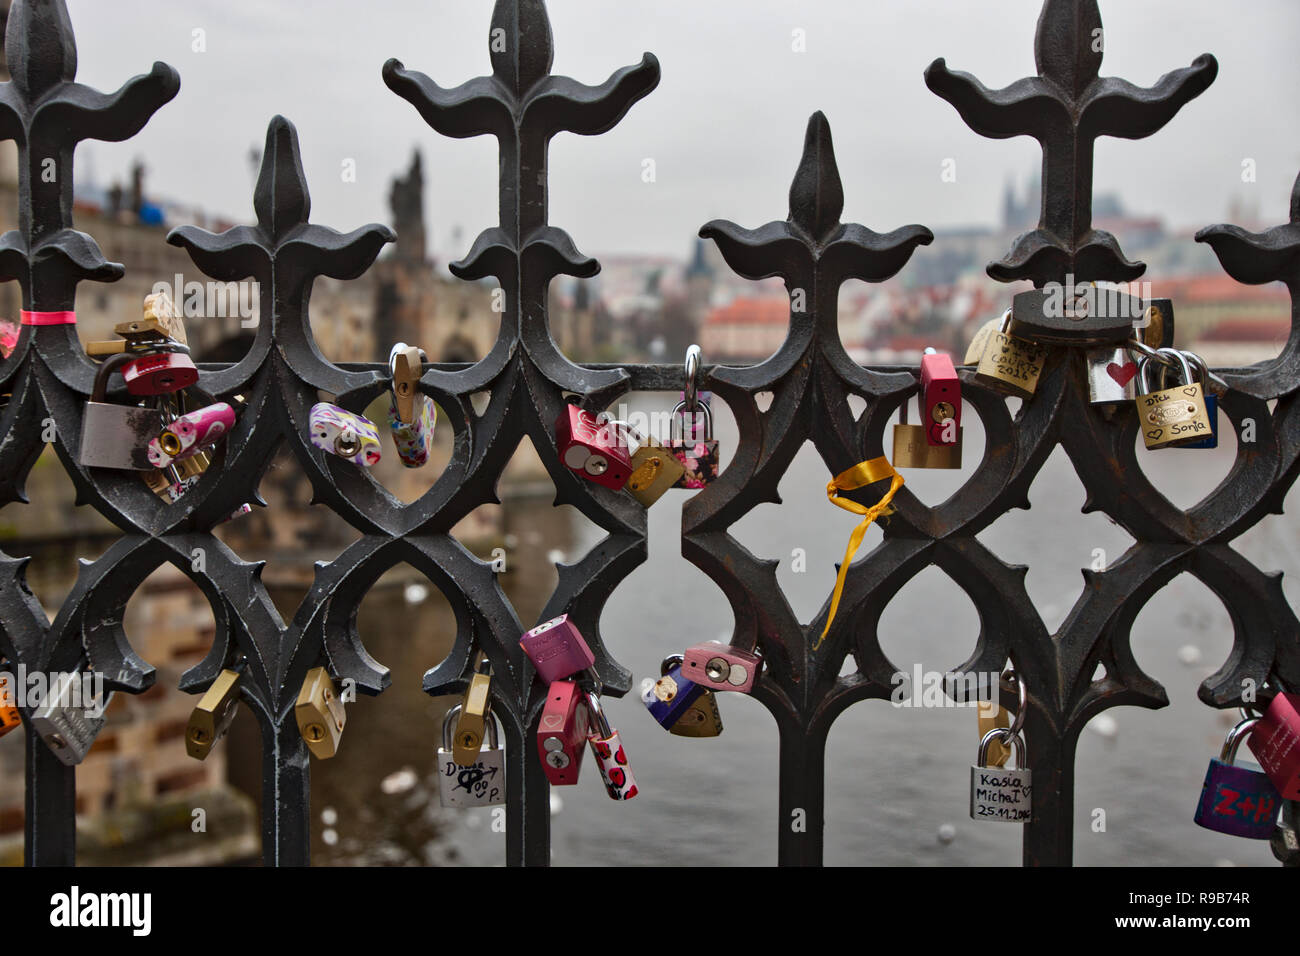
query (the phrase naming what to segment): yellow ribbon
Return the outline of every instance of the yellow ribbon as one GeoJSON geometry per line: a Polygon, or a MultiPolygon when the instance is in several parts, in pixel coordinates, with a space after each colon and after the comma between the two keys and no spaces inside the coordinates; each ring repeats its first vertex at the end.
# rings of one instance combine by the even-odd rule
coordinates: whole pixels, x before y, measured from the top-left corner
{"type": "Polygon", "coordinates": [[[835,617],[842,594],[848,569],[869,527],[876,518],[889,512],[893,496],[904,483],[903,477],[895,471],[888,459],[882,456],[861,463],[837,475],[827,486],[828,500],[836,506],[863,516],[863,520],[855,529],[850,537],[844,559],[840,567],[825,628],[813,649],[818,649],[825,638],[835,617]],[[887,478],[891,480],[890,488],[876,504],[869,507],[846,498],[839,498],[839,492],[855,490],[887,478]]]}

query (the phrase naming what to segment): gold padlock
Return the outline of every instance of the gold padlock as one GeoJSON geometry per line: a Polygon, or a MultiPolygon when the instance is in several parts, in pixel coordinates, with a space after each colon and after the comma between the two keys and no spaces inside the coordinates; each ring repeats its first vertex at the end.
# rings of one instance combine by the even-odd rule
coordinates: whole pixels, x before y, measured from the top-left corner
{"type": "Polygon", "coordinates": [[[711,690],[706,689],[669,729],[670,734],[687,737],[716,737],[722,733],[723,727],[715,693],[711,690]]]}
{"type": "Polygon", "coordinates": [[[894,468],[957,469],[961,467],[963,430],[958,428],[956,443],[944,445],[930,445],[926,426],[907,424],[909,402],[904,402],[900,409],[900,422],[893,427],[893,451],[891,461],[894,468]]]}
{"type": "Polygon", "coordinates": [[[144,300],[143,314],[141,319],[117,324],[114,328],[115,333],[127,339],[168,339],[183,345],[188,344],[182,316],[177,311],[165,290],[148,296],[144,300]]]}
{"type": "Polygon", "coordinates": [[[974,360],[972,354],[980,344],[975,380],[1000,392],[1026,399],[1034,393],[1045,362],[1047,351],[1044,347],[1009,333],[1011,310],[1007,310],[994,329],[992,321],[979,330],[966,357],[968,365],[974,360]]]}
{"type": "Polygon", "coordinates": [[[0,673],[0,736],[5,735],[22,724],[21,716],[15,704],[15,697],[13,690],[14,675],[7,673],[0,673]]]}
{"type": "Polygon", "coordinates": [[[458,766],[472,766],[477,759],[482,745],[487,721],[490,717],[490,664],[485,660],[480,662],[478,672],[474,674],[461,702],[461,709],[452,736],[452,756],[458,766]]]}
{"type": "Polygon", "coordinates": [[[323,667],[316,667],[307,672],[295,705],[295,717],[302,736],[312,754],[319,759],[328,759],[336,754],[346,720],[344,706],[338,697],[328,671],[323,667]]]}
{"type": "Polygon", "coordinates": [[[1151,391],[1148,380],[1148,373],[1153,363],[1159,363],[1156,358],[1144,355],[1139,363],[1140,392],[1135,399],[1141,431],[1147,449],[1174,447],[1201,442],[1213,433],[1205,402],[1203,385],[1196,378],[1184,353],[1171,349],[1159,349],[1155,355],[1168,357],[1178,364],[1183,384],[1151,391]]]}
{"type": "Polygon", "coordinates": [[[189,756],[202,760],[206,758],[215,744],[226,734],[238,711],[239,691],[238,685],[240,674],[236,670],[224,669],[204,694],[190,716],[186,734],[186,749],[189,756]]]}
{"type": "Polygon", "coordinates": [[[647,508],[653,504],[685,475],[685,469],[677,457],[660,445],[656,439],[649,438],[638,449],[631,459],[632,471],[626,485],[627,490],[647,508]]]}

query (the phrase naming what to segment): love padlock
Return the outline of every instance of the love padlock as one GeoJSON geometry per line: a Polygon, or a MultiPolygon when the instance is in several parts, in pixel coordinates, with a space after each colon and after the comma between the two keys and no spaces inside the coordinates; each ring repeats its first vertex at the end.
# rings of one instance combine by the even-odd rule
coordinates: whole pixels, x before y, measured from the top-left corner
{"type": "Polygon", "coordinates": [[[232,406],[224,402],[218,402],[177,417],[169,424],[149,443],[147,452],[150,463],[156,468],[163,468],[175,461],[184,460],[214,445],[234,427],[235,415],[232,406]]]}
{"type": "Polygon", "coordinates": [[[212,683],[192,712],[187,725],[186,740],[186,749],[189,756],[202,760],[206,759],[213,747],[228,731],[238,711],[240,670],[224,669],[212,683]]]}
{"type": "Polygon", "coordinates": [[[1194,818],[1195,823],[1205,828],[1245,838],[1267,840],[1271,838],[1281,802],[1277,790],[1265,772],[1233,764],[1242,740],[1253,734],[1259,719],[1251,718],[1240,722],[1229,731],[1219,757],[1211,760],[1205,776],[1194,818]]]}
{"type": "Polygon", "coordinates": [[[309,670],[305,677],[295,704],[295,718],[301,734],[311,753],[319,759],[328,759],[336,754],[346,722],[345,709],[335,690],[333,682],[326,668],[316,667],[309,670]]]}
{"type": "Polygon", "coordinates": [[[585,751],[584,746],[589,726],[589,706],[584,693],[574,681],[561,680],[550,683],[544,708],[539,720],[537,735],[538,754],[548,781],[555,786],[576,784],[585,751]]]}
{"type": "Polygon", "coordinates": [[[442,745],[437,752],[440,804],[445,807],[460,808],[495,805],[505,803],[505,774],[504,751],[499,742],[497,721],[488,711],[486,724],[488,748],[484,749],[474,748],[469,754],[459,754],[458,741],[453,742],[453,726],[462,714],[462,708],[459,704],[448,710],[442,725],[442,745]]]}
{"type": "Polygon", "coordinates": [[[1274,697],[1264,715],[1251,733],[1248,745],[1284,800],[1300,800],[1300,694],[1278,692],[1274,697]]]}
{"type": "Polygon", "coordinates": [[[611,799],[624,801],[634,798],[639,791],[628,763],[626,752],[618,732],[610,726],[604,714],[598,695],[587,692],[590,721],[588,742],[595,757],[607,792],[611,799]]]}
{"type": "Polygon", "coordinates": [[[399,459],[404,467],[413,468],[422,466],[428,462],[430,444],[436,423],[436,406],[417,387],[423,370],[424,354],[420,349],[398,342],[390,352],[389,362],[392,384],[388,423],[399,459]]]}
{"type": "Polygon", "coordinates": [[[966,364],[977,364],[974,380],[1002,393],[1026,399],[1034,393],[1048,352],[1043,346],[1009,333],[1012,311],[1007,310],[1000,320],[992,320],[978,331],[966,356],[966,364]]]}
{"type": "Polygon", "coordinates": [[[622,490],[633,470],[632,459],[638,448],[637,441],[624,424],[611,421],[599,421],[589,412],[574,404],[568,404],[561,413],[555,425],[557,450],[564,465],[594,483],[616,490],[622,490]]]}
{"type": "Polygon", "coordinates": [[[595,660],[594,655],[574,623],[565,614],[537,626],[525,633],[519,642],[521,647],[532,662],[540,678],[548,684],[571,676],[592,666],[595,660]]]}
{"type": "Polygon", "coordinates": [[[94,691],[91,672],[64,672],[52,676],[44,699],[31,715],[30,726],[63,764],[70,766],[78,764],[84,759],[106,722],[105,711],[113,695],[94,691]]]}
{"type": "Polygon", "coordinates": [[[381,459],[381,447],[377,429],[369,419],[331,404],[322,402],[312,406],[309,416],[310,440],[314,446],[363,467],[374,465],[381,459]]]}
{"type": "Polygon", "coordinates": [[[626,490],[644,506],[650,507],[671,488],[676,487],[685,475],[685,469],[676,455],[651,437],[643,442],[632,457],[632,472],[626,484],[626,490]]]}
{"type": "Polygon", "coordinates": [[[950,356],[927,347],[920,366],[921,399],[927,443],[933,446],[950,446],[959,444],[961,423],[962,404],[960,383],[950,356]]]}
{"type": "Polygon", "coordinates": [[[1144,356],[1139,363],[1139,393],[1135,401],[1139,417],[1139,425],[1147,449],[1185,446],[1202,441],[1210,435],[1212,431],[1201,382],[1197,381],[1187,357],[1180,352],[1162,349],[1157,351],[1157,355],[1169,354],[1181,374],[1182,383],[1171,387],[1152,390],[1148,374],[1153,365],[1160,364],[1155,357],[1144,356]]]}
{"type": "Polygon", "coordinates": [[[480,662],[460,703],[455,709],[458,713],[451,744],[452,755],[461,766],[467,765],[474,760],[482,745],[486,726],[490,722],[491,688],[490,663],[486,660],[480,662]]]}
{"type": "Polygon", "coordinates": [[[989,731],[980,742],[976,764],[971,769],[970,812],[971,819],[1016,823],[1026,823],[1032,819],[1032,771],[1025,767],[1024,739],[1021,735],[995,729],[989,731]],[[988,767],[988,751],[994,737],[1000,737],[1005,744],[1014,745],[1019,769],[993,768],[988,767]]]}
{"type": "Polygon", "coordinates": [[[171,393],[194,385],[199,377],[197,369],[183,345],[171,344],[162,346],[151,354],[131,359],[123,368],[123,376],[128,392],[133,395],[144,396],[171,393]]]}
{"type": "Polygon", "coordinates": [[[13,689],[15,677],[7,672],[0,672],[0,736],[3,736],[21,725],[21,715],[15,704],[16,699],[13,689]]]}
{"type": "Polygon", "coordinates": [[[716,697],[713,692],[687,679],[682,673],[684,655],[672,655],[662,660],[660,679],[647,682],[642,694],[642,702],[655,720],[672,734],[690,737],[712,737],[720,735],[723,729],[716,697]]]}
{"type": "Polygon", "coordinates": [[[83,414],[78,460],[83,466],[114,469],[147,471],[152,469],[148,455],[148,443],[157,433],[162,420],[158,409],[116,404],[107,401],[107,386],[112,373],[130,361],[130,355],[120,354],[107,359],[97,371],[92,392],[83,414]]]}
{"type": "Polygon", "coordinates": [[[753,652],[715,642],[708,642],[685,649],[682,672],[693,682],[708,689],[749,693],[762,665],[762,659],[753,652]]]}

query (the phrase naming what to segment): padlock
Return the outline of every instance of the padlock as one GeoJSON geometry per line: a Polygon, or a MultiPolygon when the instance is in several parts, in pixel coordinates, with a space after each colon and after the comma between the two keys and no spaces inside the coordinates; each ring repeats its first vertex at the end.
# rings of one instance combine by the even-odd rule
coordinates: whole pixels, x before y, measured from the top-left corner
{"type": "Polygon", "coordinates": [[[584,693],[574,681],[559,680],[550,684],[544,708],[539,721],[537,736],[538,753],[546,776],[552,785],[573,785],[577,782],[584,753],[584,746],[589,724],[589,708],[584,693]]]}
{"type": "Polygon", "coordinates": [[[576,405],[569,403],[556,421],[556,440],[559,456],[566,466],[594,483],[619,491],[625,486],[632,471],[632,457],[637,451],[636,442],[626,426],[613,422],[600,422],[590,413],[576,405]]]}
{"type": "Polygon", "coordinates": [[[15,678],[12,674],[5,672],[0,672],[0,738],[22,724],[21,715],[15,704],[15,695],[13,689],[15,678]]]}
{"type": "Polygon", "coordinates": [[[506,799],[504,749],[500,746],[496,719],[488,712],[486,721],[487,749],[476,749],[463,756],[457,756],[458,741],[453,746],[453,726],[462,715],[462,707],[458,704],[450,709],[444,717],[442,732],[442,745],[437,752],[440,803],[443,807],[460,808],[488,806],[504,803],[506,799]]]}
{"type": "Polygon", "coordinates": [[[1052,282],[1041,288],[1018,293],[1013,297],[1011,333],[1039,343],[1077,347],[1101,347],[1119,344],[1129,338],[1135,321],[1142,317],[1146,304],[1116,287],[1098,288],[1095,282],[1069,283],[1063,285],[1052,282]]]}
{"type": "Polygon", "coordinates": [[[587,697],[591,724],[587,739],[595,758],[608,794],[614,800],[630,800],[638,794],[638,788],[627,759],[625,748],[617,731],[611,728],[604,714],[598,695],[588,692],[587,697]]]}
{"type": "Polygon", "coordinates": [[[950,356],[932,349],[927,349],[921,360],[920,375],[921,387],[920,398],[928,445],[936,446],[950,446],[959,444],[962,407],[960,384],[950,356]]]}
{"type": "Polygon", "coordinates": [[[486,723],[489,717],[491,694],[491,680],[488,663],[485,659],[480,664],[480,670],[474,674],[458,708],[458,718],[452,736],[452,753],[459,765],[467,766],[474,760],[482,745],[486,723]]]}
{"type": "Polygon", "coordinates": [[[233,428],[235,421],[234,409],[226,402],[218,402],[174,418],[148,445],[149,462],[156,468],[163,468],[175,461],[187,459],[213,445],[233,428]]]}
{"type": "Polygon", "coordinates": [[[172,393],[194,385],[198,380],[198,370],[182,345],[167,344],[141,357],[131,359],[123,369],[123,376],[128,392],[133,395],[145,396],[172,393]]]}
{"type": "MultiPolygon", "coordinates": [[[[981,701],[978,708],[977,724],[979,737],[981,741],[993,730],[1006,731],[1011,725],[1011,714],[1001,705],[995,706],[990,702],[981,701]]],[[[985,766],[992,768],[1002,768],[1011,754],[1011,748],[1003,741],[1004,737],[1000,736],[992,739],[988,752],[985,766]]]]}
{"type": "Polygon", "coordinates": [[[1218,447],[1217,435],[1218,431],[1218,396],[1214,393],[1208,366],[1204,359],[1195,353],[1183,350],[1183,355],[1187,358],[1202,385],[1206,412],[1211,428],[1209,436],[1199,441],[1189,443],[1181,447],[1192,449],[1213,449],[1218,447]]]}
{"type": "Polygon", "coordinates": [[[1287,800],[1300,800],[1300,694],[1278,692],[1274,697],[1265,713],[1253,730],[1248,741],[1250,748],[1282,797],[1287,800]]]}
{"type": "Polygon", "coordinates": [[[45,698],[31,714],[30,726],[63,764],[70,766],[78,764],[83,760],[106,721],[105,711],[112,696],[92,692],[86,687],[93,677],[90,672],[63,672],[51,676],[45,698]]]}
{"type": "Polygon", "coordinates": [[[376,427],[369,419],[328,403],[321,402],[311,408],[309,417],[310,439],[314,446],[364,467],[372,466],[381,460],[381,445],[376,427]]]}
{"type": "Polygon", "coordinates": [[[672,655],[662,661],[660,678],[652,682],[648,681],[642,694],[643,704],[658,723],[674,735],[693,737],[717,737],[723,730],[715,693],[687,679],[681,673],[684,660],[683,655],[672,655]]]}
{"type": "Polygon", "coordinates": [[[1159,364],[1155,358],[1144,356],[1139,363],[1139,393],[1135,401],[1144,442],[1147,449],[1181,446],[1201,440],[1210,433],[1210,425],[1205,405],[1202,385],[1197,381],[1185,356],[1172,350],[1161,350],[1158,354],[1173,354],[1181,373],[1182,384],[1151,391],[1148,374],[1152,365],[1159,364]]]}
{"type": "Polygon", "coordinates": [[[700,489],[717,479],[719,472],[719,441],[713,437],[713,427],[710,405],[706,402],[697,400],[696,409],[691,413],[692,419],[689,430],[685,418],[687,405],[684,401],[675,406],[671,414],[669,439],[667,446],[683,467],[684,473],[675,483],[674,488],[700,489]],[[700,435],[700,419],[702,415],[704,434],[700,435]]]}
{"type": "Polygon", "coordinates": [[[312,754],[319,759],[328,759],[336,754],[346,720],[344,705],[338,697],[332,680],[326,668],[316,667],[308,671],[295,704],[295,718],[303,738],[312,754]]]}
{"type": "Polygon", "coordinates": [[[998,328],[989,332],[979,358],[974,378],[978,382],[1002,393],[1026,399],[1032,396],[1044,366],[1047,350],[1042,346],[1010,333],[1011,310],[1006,310],[998,328]]]}
{"type": "Polygon", "coordinates": [[[595,660],[594,655],[574,623],[565,614],[537,626],[525,633],[520,641],[520,645],[533,664],[539,677],[548,684],[571,676],[592,666],[595,660]]]}
{"type": "Polygon", "coordinates": [[[188,344],[183,320],[166,291],[161,291],[145,297],[143,304],[143,312],[142,319],[118,324],[114,328],[115,333],[128,339],[139,338],[155,338],[174,341],[182,345],[188,344]]]}
{"type": "Polygon", "coordinates": [[[392,385],[388,424],[401,465],[410,468],[420,467],[428,462],[429,449],[436,423],[436,405],[418,389],[418,382],[422,374],[424,355],[420,349],[399,342],[390,353],[389,361],[392,385]]]}
{"type": "Polygon", "coordinates": [[[1032,771],[1026,768],[1024,737],[995,729],[989,731],[980,742],[976,765],[971,768],[970,813],[972,819],[1001,822],[1024,823],[1032,820],[1032,771]],[[988,751],[994,737],[1000,737],[1015,748],[1020,769],[994,768],[988,767],[988,751]]]}
{"type": "Polygon", "coordinates": [[[84,466],[115,469],[148,471],[152,468],[148,455],[148,443],[157,435],[161,420],[158,409],[107,403],[106,398],[108,382],[112,373],[130,361],[131,357],[124,354],[108,358],[98,369],[91,396],[84,410],[78,461],[84,466]]]}
{"type": "Polygon", "coordinates": [[[190,715],[186,733],[186,749],[189,756],[202,760],[206,759],[213,747],[228,731],[238,711],[240,670],[224,669],[206,691],[190,715]]]}
{"type": "Polygon", "coordinates": [[[631,459],[632,471],[625,488],[642,504],[647,507],[651,506],[669,489],[676,486],[685,474],[685,469],[675,454],[652,438],[642,443],[631,459]]]}
{"type": "Polygon", "coordinates": [[[747,693],[751,691],[762,664],[761,658],[752,652],[715,642],[708,642],[685,649],[682,671],[690,681],[709,689],[747,693]]]}
{"type": "Polygon", "coordinates": [[[1090,403],[1094,405],[1113,405],[1133,401],[1137,395],[1138,364],[1126,345],[1105,348],[1089,350],[1085,354],[1090,403]]]}
{"type": "Polygon", "coordinates": [[[900,406],[900,422],[894,426],[893,439],[892,465],[896,468],[956,469],[961,467],[962,441],[962,431],[958,428],[956,444],[947,445],[934,445],[929,442],[927,431],[922,425],[908,424],[908,400],[900,406]]]}
{"type": "Polygon", "coordinates": [[[1210,760],[1193,820],[1202,827],[1240,837],[1267,840],[1271,838],[1281,801],[1277,790],[1264,771],[1234,765],[1240,742],[1258,726],[1258,718],[1250,718],[1240,722],[1229,731],[1219,758],[1210,760]]]}

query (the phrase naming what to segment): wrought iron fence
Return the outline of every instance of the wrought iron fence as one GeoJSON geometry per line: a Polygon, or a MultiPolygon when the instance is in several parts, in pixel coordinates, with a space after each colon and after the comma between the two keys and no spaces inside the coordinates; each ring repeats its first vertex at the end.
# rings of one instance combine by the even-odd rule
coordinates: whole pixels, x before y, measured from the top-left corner
{"type": "MultiPolygon", "coordinates": [[[[217,635],[207,658],[181,676],[180,689],[197,693],[237,659],[247,658],[241,691],[263,732],[263,857],[270,866],[308,863],[309,755],[293,718],[294,697],[308,669],[320,665],[378,695],[392,679],[366,652],[354,625],[357,607],[382,572],[403,561],[429,577],[453,605],[459,631],[449,657],[425,675],[424,690],[438,696],[465,689],[478,651],[490,659],[507,752],[507,863],[549,862],[548,784],[530,746],[546,692],[517,643],[523,627],[491,571],[449,533],[458,520],[495,497],[496,481],[524,437],[538,449],[558,493],[609,535],[561,576],[541,619],[567,612],[591,641],[607,693],[626,694],[632,675],[603,649],[598,619],[613,588],[646,557],[646,512],[632,498],[581,480],[557,458],[553,424],[571,393],[596,412],[630,392],[678,388],[678,367],[572,364],[548,331],[547,286],[556,275],[593,276],[599,269],[547,215],[547,144],[561,130],[592,136],[610,130],[660,79],[652,54],[594,87],[551,74],[551,30],[543,0],[497,0],[492,18],[491,73],[448,90],[392,59],[382,77],[435,130],[450,137],[495,136],[500,150],[499,219],[451,269],[461,279],[496,277],[507,303],[495,347],[477,364],[430,366],[419,387],[442,407],[455,434],[452,463],[425,497],[403,506],[364,471],[314,448],[307,439],[308,412],[322,391],[357,410],[388,388],[387,367],[331,364],[313,343],[307,304],[315,277],[357,278],[394,234],[374,223],[345,234],[309,222],[310,199],[292,123],[272,120],[254,197],[257,223],[216,234],[185,225],[168,235],[212,279],[260,281],[262,318],[249,352],[235,364],[202,366],[201,386],[215,396],[243,395],[248,407],[196,487],[166,505],[133,474],[80,466],[79,435],[95,371],[71,324],[41,324],[43,315],[73,312],[78,282],[117,280],[124,272],[72,225],[73,151],[82,140],[131,138],[180,89],[177,72],[162,62],[107,96],[76,82],[76,49],[64,0],[14,0],[5,43],[12,80],[0,86],[0,135],[19,145],[19,229],[0,238],[0,276],[20,282],[27,323],[0,376],[7,400],[0,443],[0,501],[22,501],[25,477],[45,445],[32,422],[53,418],[56,450],[79,496],[121,528],[121,538],[88,564],[52,623],[24,584],[24,561],[0,555],[0,652],[39,671],[94,669],[116,690],[136,694],[151,687],[156,672],[131,649],[121,624],[127,600],[153,570],[169,562],[190,577],[212,605],[217,635]],[[256,494],[261,475],[284,444],[311,480],[315,498],[362,534],[317,573],[293,620],[280,619],[260,580],[260,565],[243,561],[212,534],[213,525],[256,494]],[[470,396],[491,393],[480,415],[470,396]]],[[[1079,349],[1052,350],[1035,396],[1016,412],[962,369],[963,395],[986,429],[985,455],[973,477],[946,502],[930,509],[903,488],[880,545],[849,568],[842,604],[826,639],[818,644],[830,603],[803,625],[780,591],[773,563],[753,556],[728,530],[759,503],[770,502],[797,449],[811,440],[832,475],[881,453],[885,424],[918,387],[915,368],[862,368],[845,353],[836,324],[837,289],[850,277],[877,283],[897,273],[932,233],[916,224],[883,234],[840,220],[843,196],[827,121],[814,114],[791,189],[789,219],[750,230],[718,220],[700,230],[744,278],[780,277],[801,298],[780,351],[756,367],[705,367],[703,383],[733,409],[741,438],[728,468],[683,508],[682,553],[717,583],[735,612],[734,645],[762,652],[767,671],[752,693],[776,718],[780,739],[779,862],[789,866],[821,863],[825,740],[835,718],[855,701],[890,697],[894,670],[877,640],[881,612],[907,580],[934,563],[974,602],[982,625],[976,650],[959,672],[998,670],[1010,658],[1028,693],[1025,733],[1035,784],[1033,820],[1023,828],[1026,865],[1071,863],[1075,742],[1086,721],[1111,706],[1163,707],[1167,693],[1134,662],[1128,634],[1139,609],[1173,577],[1187,570],[1219,596],[1234,623],[1233,653],[1199,691],[1212,708],[1239,706],[1244,679],[1274,689],[1300,690],[1300,628],[1275,575],[1260,571],[1230,546],[1235,538],[1281,505],[1300,461],[1295,393],[1300,384],[1300,324],[1275,362],[1219,372],[1229,387],[1219,405],[1237,430],[1250,417],[1258,429],[1218,488],[1189,511],[1178,510],[1145,479],[1135,459],[1136,414],[1092,414],[1079,349]],[[1105,512],[1136,541],[1106,572],[1088,572],[1085,591],[1057,633],[1049,633],[1024,586],[1024,568],[1005,565],[975,535],[1024,501],[1034,477],[1057,445],[1064,447],[1089,495],[1085,510],[1105,512]],[[803,830],[784,825],[796,807],[808,814],[803,830]]],[[[1096,0],[1045,0],[1035,45],[1039,74],[995,92],[936,60],[925,79],[982,136],[1034,135],[1043,146],[1043,218],[990,273],[1003,281],[1128,280],[1142,273],[1109,234],[1091,228],[1091,149],[1096,136],[1147,137],[1211,83],[1218,66],[1206,55],[1147,89],[1098,75],[1096,0]]],[[[27,733],[26,861],[34,865],[73,863],[75,772],[27,733]]],[[[1238,281],[1299,283],[1300,187],[1287,224],[1256,236],[1222,225],[1199,233],[1238,281]]],[[[1297,806],[1289,804],[1273,850],[1296,865],[1297,806]]],[[[867,490],[848,496],[869,505],[880,496],[867,490]]]]}

